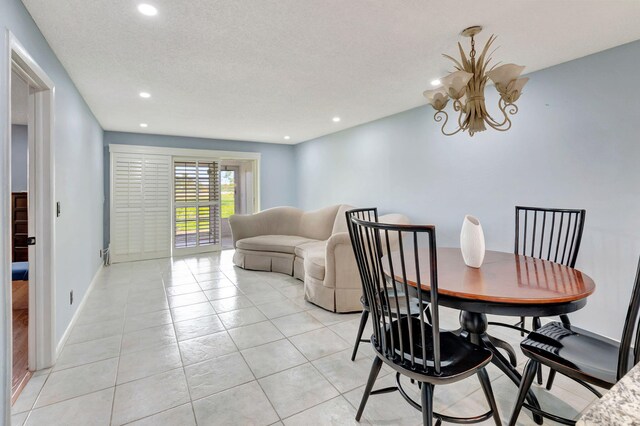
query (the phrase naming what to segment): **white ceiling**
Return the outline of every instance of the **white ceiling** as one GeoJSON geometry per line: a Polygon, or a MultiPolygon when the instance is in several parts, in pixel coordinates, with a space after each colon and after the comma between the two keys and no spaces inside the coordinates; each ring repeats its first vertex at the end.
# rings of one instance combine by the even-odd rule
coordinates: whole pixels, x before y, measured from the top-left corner
{"type": "Polygon", "coordinates": [[[496,59],[525,65],[530,72],[640,39],[640,0],[487,0],[483,1],[383,0],[141,0],[157,6],[159,15],[147,18],[136,11],[137,0],[22,0],[105,130],[140,132],[281,143],[296,143],[425,104],[421,93],[430,86],[429,82],[451,70],[441,53],[455,54],[460,30],[471,25],[483,25],[486,29],[477,40],[482,45],[490,33],[498,35],[496,59]],[[152,98],[145,100],[138,97],[139,91],[150,91],[152,98]],[[331,121],[336,114],[343,119],[338,124],[331,121]],[[141,121],[150,124],[146,130],[139,127],[141,121]]]}

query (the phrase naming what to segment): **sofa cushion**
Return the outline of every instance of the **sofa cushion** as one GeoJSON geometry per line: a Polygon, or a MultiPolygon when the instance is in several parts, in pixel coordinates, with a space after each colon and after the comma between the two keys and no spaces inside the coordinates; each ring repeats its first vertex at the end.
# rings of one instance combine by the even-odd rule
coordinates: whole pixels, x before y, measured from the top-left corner
{"type": "Polygon", "coordinates": [[[264,235],[299,235],[299,226],[301,218],[304,213],[302,210],[292,207],[277,207],[265,210],[258,213],[250,215],[232,215],[229,219],[229,224],[231,228],[234,245],[240,240],[247,238],[264,235]]]}
{"type": "Polygon", "coordinates": [[[325,240],[330,237],[332,228],[334,225],[336,213],[340,207],[337,205],[332,206],[317,210],[303,213],[300,219],[298,231],[296,234],[312,239],[321,240],[325,240]]]}
{"type": "Polygon", "coordinates": [[[236,242],[236,247],[245,250],[250,250],[272,252],[287,253],[294,254],[296,247],[306,243],[314,242],[318,242],[317,240],[291,235],[263,235],[253,237],[245,238],[236,242]]]}
{"type": "Polygon", "coordinates": [[[326,247],[326,241],[315,241],[313,242],[308,242],[300,245],[295,248],[295,254],[296,256],[304,259],[307,253],[323,254],[326,247]]]}
{"type": "Polygon", "coordinates": [[[320,252],[313,251],[315,252],[307,252],[306,255],[307,256],[304,260],[304,266],[305,274],[314,278],[318,280],[323,281],[325,277],[325,255],[324,251],[320,252]]]}

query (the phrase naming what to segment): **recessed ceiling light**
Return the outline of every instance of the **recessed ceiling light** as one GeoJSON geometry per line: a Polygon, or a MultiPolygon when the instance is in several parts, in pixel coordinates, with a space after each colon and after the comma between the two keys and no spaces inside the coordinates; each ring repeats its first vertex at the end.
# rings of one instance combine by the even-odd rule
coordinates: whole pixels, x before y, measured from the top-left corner
{"type": "Polygon", "coordinates": [[[151,96],[151,94],[147,92],[140,92],[139,95],[141,98],[150,98],[151,96]]]}
{"type": "Polygon", "coordinates": [[[290,140],[290,136],[286,135],[288,136],[284,136],[285,141],[286,140],[290,140]]]}
{"type": "Polygon", "coordinates": [[[432,80],[431,83],[432,86],[437,86],[441,85],[441,80],[439,79],[434,79],[436,80],[432,80]]]}
{"type": "Polygon", "coordinates": [[[332,118],[333,122],[340,122],[341,120],[341,118],[337,116],[332,118]]]}
{"type": "Polygon", "coordinates": [[[148,126],[148,124],[146,123],[140,123],[140,127],[143,128],[147,128],[148,126]]]}
{"type": "Polygon", "coordinates": [[[153,16],[157,15],[158,11],[156,7],[153,6],[148,4],[142,3],[143,4],[139,4],[137,8],[140,13],[146,16],[153,16]]]}

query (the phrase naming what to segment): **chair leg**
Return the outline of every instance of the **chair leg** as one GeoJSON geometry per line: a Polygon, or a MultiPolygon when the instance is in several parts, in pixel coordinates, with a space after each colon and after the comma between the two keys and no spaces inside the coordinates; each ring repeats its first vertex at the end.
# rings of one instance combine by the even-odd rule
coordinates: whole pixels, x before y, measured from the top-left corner
{"type": "Polygon", "coordinates": [[[369,377],[363,395],[358,411],[356,415],[356,421],[360,421],[362,415],[366,404],[374,385],[381,368],[382,364],[382,360],[376,356],[374,360],[371,368],[369,377]]]}
{"type": "Polygon", "coordinates": [[[423,420],[423,425],[428,426],[433,426],[433,397],[434,385],[427,383],[423,383],[421,393],[421,400],[423,420]]]}
{"type": "Polygon", "coordinates": [[[525,400],[527,394],[530,388],[540,365],[537,361],[529,360],[526,365],[523,374],[521,383],[519,389],[518,394],[512,415],[509,422],[509,426],[515,426],[519,415],[525,400]]]}
{"type": "MultiPolygon", "coordinates": [[[[551,369],[548,376],[546,387],[547,390],[551,390],[553,385],[556,374],[555,370],[551,369]]],[[[560,315],[561,322],[565,325],[570,326],[571,324],[569,317],[566,315],[560,315]]]]}
{"type": "MultiPolygon", "coordinates": [[[[541,322],[539,317],[534,317],[533,320],[532,326],[532,330],[535,331],[540,328],[541,328],[541,322]]],[[[537,373],[537,382],[540,386],[543,383],[542,370],[541,366],[539,366],[537,373]]]]}
{"type": "Polygon", "coordinates": [[[556,375],[556,371],[552,369],[551,369],[548,376],[546,387],[547,390],[551,390],[556,375]]]}
{"type": "Polygon", "coordinates": [[[492,390],[490,379],[487,372],[485,368],[483,368],[479,370],[477,374],[482,387],[483,391],[493,413],[493,417],[495,422],[497,426],[502,426],[498,408],[492,390]]]}
{"type": "Polygon", "coordinates": [[[368,310],[364,309],[362,312],[361,318],[357,335],[351,359],[351,361],[354,361],[356,357],[360,342],[361,341],[365,326],[368,318],[369,312],[368,310]]]}
{"type": "MultiPolygon", "coordinates": [[[[525,317],[523,316],[520,317],[520,321],[519,323],[522,328],[526,328],[525,325],[525,317]]],[[[521,330],[520,333],[522,338],[523,337],[524,337],[525,332],[521,330]]]]}
{"type": "Polygon", "coordinates": [[[516,354],[514,350],[509,343],[495,337],[487,335],[492,344],[497,348],[503,349],[508,355],[510,363],[514,368],[517,367],[517,359],[516,354]]]}

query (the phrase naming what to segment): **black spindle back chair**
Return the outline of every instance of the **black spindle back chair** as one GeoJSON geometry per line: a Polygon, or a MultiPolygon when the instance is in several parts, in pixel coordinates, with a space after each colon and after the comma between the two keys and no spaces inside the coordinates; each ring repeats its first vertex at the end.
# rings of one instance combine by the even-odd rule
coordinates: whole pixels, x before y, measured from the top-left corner
{"type": "Polygon", "coordinates": [[[514,253],[551,261],[574,268],[576,262],[582,238],[586,210],[544,208],[515,206],[515,244],[514,253]]]}
{"type": "Polygon", "coordinates": [[[540,366],[544,365],[578,382],[599,397],[603,396],[590,385],[594,385],[609,389],[640,361],[640,260],[639,260],[632,292],[620,342],[615,341],[564,323],[554,322],[546,324],[538,330],[532,332],[521,344],[522,353],[529,358],[525,368],[514,410],[509,424],[514,425],[523,406],[538,414],[564,424],[575,424],[574,420],[561,418],[555,415],[543,412],[524,403],[526,395],[540,366]]]}
{"type": "Polygon", "coordinates": [[[488,377],[484,367],[491,359],[492,355],[488,350],[472,344],[455,334],[439,329],[437,256],[435,226],[382,224],[351,218],[351,228],[357,264],[361,274],[365,296],[369,304],[372,320],[373,331],[371,342],[376,355],[356,418],[359,422],[383,361],[395,370],[398,391],[413,407],[422,411],[424,425],[431,425],[433,421],[433,393],[435,385],[459,381],[477,373],[491,407],[489,412],[473,418],[458,418],[435,413],[438,423],[442,420],[458,423],[468,423],[485,420],[492,417],[500,424],[499,416],[488,377]],[[410,398],[400,383],[400,374],[418,383],[421,389],[421,404],[410,398]],[[402,295],[416,294],[419,311],[418,315],[405,315],[411,310],[410,299],[402,295]],[[431,306],[430,325],[426,313],[427,306],[431,306]]]}
{"type": "Polygon", "coordinates": [[[631,368],[640,362],[640,258],[639,260],[633,290],[626,317],[619,349],[618,354],[618,359],[616,376],[616,380],[620,380],[631,368]],[[630,355],[633,355],[633,361],[630,365],[630,355]]]}
{"type": "MultiPolygon", "coordinates": [[[[586,211],[582,209],[565,209],[515,206],[515,236],[514,253],[521,255],[547,260],[574,268],[582,240],[586,211]]],[[[519,329],[524,337],[525,317],[521,317],[519,322],[513,325],[519,329]]],[[[541,322],[539,317],[532,317],[532,330],[540,328],[541,322]]],[[[551,372],[547,382],[547,389],[551,389],[555,373],[551,372]]],[[[571,324],[567,315],[560,315],[562,323],[571,324]]],[[[542,374],[541,369],[538,373],[538,383],[542,384],[542,374]]],[[[498,322],[491,322],[492,325],[509,326],[511,325],[498,322]]]]}
{"type": "MultiPolygon", "coordinates": [[[[355,218],[366,221],[373,222],[378,222],[378,215],[377,208],[361,208],[349,210],[345,214],[349,233],[352,245],[354,248],[354,255],[358,255],[355,252],[352,227],[351,218],[355,218]]],[[[361,298],[361,302],[363,309],[359,326],[352,354],[351,360],[355,361],[360,342],[369,342],[369,339],[363,339],[362,337],[370,313],[369,303],[363,287],[363,295],[361,298]]],[[[407,312],[411,315],[419,315],[419,308],[415,298],[410,298],[409,303],[411,310],[407,312]]],[[[430,311],[426,310],[427,317],[429,320],[430,311]]],[[[406,302],[402,301],[402,306],[406,306],[406,302]]]]}
{"type": "MultiPolygon", "coordinates": [[[[352,246],[354,246],[354,234],[352,230],[352,226],[351,217],[370,222],[378,222],[378,215],[377,208],[372,207],[370,208],[365,208],[353,209],[345,212],[347,224],[352,246]]],[[[363,286],[363,295],[360,300],[363,309],[353,350],[351,360],[354,361],[357,355],[360,342],[369,342],[369,339],[363,339],[362,337],[368,318],[370,310],[368,299],[366,298],[366,294],[363,286]]],[[[354,247],[354,255],[357,255],[354,247]]]]}

